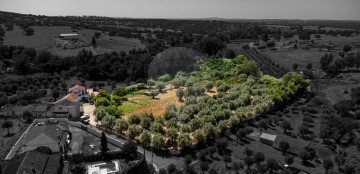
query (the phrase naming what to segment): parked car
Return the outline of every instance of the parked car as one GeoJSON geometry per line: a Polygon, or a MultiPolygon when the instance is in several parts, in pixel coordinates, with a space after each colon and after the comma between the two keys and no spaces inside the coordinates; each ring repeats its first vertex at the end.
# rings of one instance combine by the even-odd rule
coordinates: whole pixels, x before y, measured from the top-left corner
{"type": "Polygon", "coordinates": [[[91,117],[87,114],[85,115],[80,117],[81,120],[86,120],[90,118],[91,117]]]}
{"type": "Polygon", "coordinates": [[[83,119],[85,120],[80,120],[85,124],[89,124],[90,120],[91,119],[83,119]]]}

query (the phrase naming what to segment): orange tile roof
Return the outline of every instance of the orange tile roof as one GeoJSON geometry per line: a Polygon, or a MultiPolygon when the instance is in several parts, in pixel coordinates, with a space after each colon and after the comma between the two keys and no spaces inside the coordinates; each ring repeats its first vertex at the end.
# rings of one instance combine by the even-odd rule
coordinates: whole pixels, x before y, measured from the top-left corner
{"type": "Polygon", "coordinates": [[[62,103],[62,102],[67,100],[68,101],[74,102],[79,96],[75,93],[71,93],[65,96],[61,99],[55,102],[54,103],[54,104],[58,104],[62,103]]]}
{"type": "Polygon", "coordinates": [[[85,90],[85,86],[83,86],[81,85],[77,84],[69,88],[69,91],[72,91],[76,89],[81,90],[85,90]]]}

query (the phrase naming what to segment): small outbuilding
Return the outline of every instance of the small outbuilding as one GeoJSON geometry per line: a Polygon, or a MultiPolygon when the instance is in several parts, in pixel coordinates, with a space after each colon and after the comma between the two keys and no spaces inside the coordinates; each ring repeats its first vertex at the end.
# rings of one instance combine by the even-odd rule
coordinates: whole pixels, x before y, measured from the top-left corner
{"type": "Polygon", "coordinates": [[[273,146],[274,143],[276,139],[277,135],[273,135],[265,133],[262,133],[260,136],[260,142],[261,142],[268,145],[273,146]]]}

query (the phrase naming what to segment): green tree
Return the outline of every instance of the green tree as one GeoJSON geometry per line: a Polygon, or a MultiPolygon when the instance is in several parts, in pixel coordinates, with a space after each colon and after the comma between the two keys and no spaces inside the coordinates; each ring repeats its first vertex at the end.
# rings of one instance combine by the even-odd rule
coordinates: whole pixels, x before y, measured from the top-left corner
{"type": "Polygon", "coordinates": [[[213,85],[212,82],[208,81],[205,83],[205,87],[207,90],[208,92],[211,88],[212,90],[213,85]]]}
{"type": "Polygon", "coordinates": [[[129,124],[126,120],[120,119],[116,119],[114,129],[115,131],[122,134],[124,131],[128,129],[129,125],[129,124]]]}
{"type": "Polygon", "coordinates": [[[165,83],[160,81],[161,82],[157,82],[155,88],[156,86],[156,88],[159,92],[163,92],[163,91],[165,88],[165,83]]]}
{"type": "Polygon", "coordinates": [[[312,63],[308,63],[306,66],[306,69],[311,70],[312,68],[312,63]]]}
{"type": "Polygon", "coordinates": [[[349,45],[344,45],[343,48],[343,52],[347,53],[347,52],[351,51],[352,47],[349,45]]]}
{"type": "Polygon", "coordinates": [[[354,145],[356,146],[358,151],[360,150],[360,137],[357,137],[354,141],[354,145]]]}
{"type": "Polygon", "coordinates": [[[126,95],[127,95],[128,92],[127,92],[126,88],[122,87],[118,87],[114,89],[116,90],[113,91],[113,95],[114,95],[122,97],[126,95]]]}
{"type": "Polygon", "coordinates": [[[176,79],[174,79],[171,83],[171,85],[175,88],[180,88],[178,87],[182,86],[182,82],[180,80],[176,79]]]}
{"type": "Polygon", "coordinates": [[[7,135],[9,135],[10,134],[9,129],[13,127],[14,124],[13,121],[9,120],[5,120],[2,124],[2,128],[7,129],[7,135]]]}
{"type": "Polygon", "coordinates": [[[334,59],[334,55],[332,54],[326,54],[322,57],[321,58],[320,63],[322,70],[326,70],[331,63],[332,63],[334,59]]]}
{"type": "Polygon", "coordinates": [[[311,158],[310,153],[304,150],[301,150],[298,155],[299,157],[300,158],[301,158],[303,163],[304,163],[311,158]]]}
{"type": "Polygon", "coordinates": [[[165,132],[163,128],[163,125],[157,122],[153,122],[155,123],[151,124],[150,130],[154,132],[161,133],[159,134],[164,134],[165,132]]]}
{"type": "Polygon", "coordinates": [[[141,133],[141,129],[139,128],[135,125],[130,125],[128,128],[128,135],[129,139],[134,139],[135,137],[141,133]]]}
{"type": "Polygon", "coordinates": [[[176,94],[180,101],[182,101],[182,99],[185,94],[184,90],[182,88],[178,88],[176,92],[176,94]]]}
{"type": "Polygon", "coordinates": [[[56,100],[58,98],[60,94],[58,90],[53,90],[52,93],[53,98],[56,100]]]}
{"type": "Polygon", "coordinates": [[[105,106],[106,107],[111,105],[110,101],[108,101],[110,100],[104,97],[99,97],[101,98],[97,98],[95,104],[96,107],[103,106],[105,106]]]}
{"type": "Polygon", "coordinates": [[[161,76],[158,78],[159,81],[164,82],[168,82],[172,79],[171,75],[167,74],[165,74],[161,76]]]}
{"type": "Polygon", "coordinates": [[[149,90],[149,95],[152,96],[152,99],[155,99],[155,95],[156,97],[159,93],[159,91],[157,90],[151,90],[150,92],[149,90]]]}
{"type": "Polygon", "coordinates": [[[140,116],[136,115],[137,114],[133,114],[129,116],[128,119],[128,120],[131,125],[136,124],[140,124],[141,122],[140,116]]]}
{"type": "Polygon", "coordinates": [[[285,163],[289,165],[293,164],[294,160],[294,158],[292,156],[288,155],[286,155],[285,158],[285,163]]]}
{"type": "Polygon", "coordinates": [[[232,162],[232,160],[231,156],[228,155],[224,155],[223,158],[224,163],[225,162],[227,168],[228,166],[228,164],[232,162]]]}
{"type": "Polygon", "coordinates": [[[22,115],[24,116],[22,117],[28,121],[25,122],[30,123],[31,122],[33,115],[32,113],[28,111],[24,111],[22,115]]]}
{"type": "Polygon", "coordinates": [[[151,142],[151,135],[150,131],[146,130],[145,130],[141,133],[140,137],[141,141],[144,145],[149,146],[151,142]]]}
{"type": "Polygon", "coordinates": [[[108,129],[112,129],[116,120],[115,116],[108,114],[101,120],[101,122],[104,127],[108,129]]]}
{"type": "Polygon", "coordinates": [[[360,87],[354,87],[356,88],[351,88],[350,95],[351,99],[355,100],[357,103],[360,103],[360,87]]]}
{"type": "Polygon", "coordinates": [[[329,169],[333,169],[334,165],[333,161],[330,159],[324,159],[323,162],[323,166],[326,171],[325,174],[326,172],[327,174],[329,169]]]}
{"type": "Polygon", "coordinates": [[[184,148],[191,147],[192,144],[188,133],[182,133],[178,136],[177,141],[177,143],[179,147],[179,148],[183,149],[184,148]]]}
{"type": "Polygon", "coordinates": [[[255,153],[254,157],[254,161],[259,165],[261,162],[265,161],[265,157],[264,153],[260,152],[256,152],[258,153],[255,153]]]}
{"type": "Polygon", "coordinates": [[[285,153],[289,148],[290,146],[288,142],[284,140],[281,140],[279,143],[279,147],[282,151],[284,155],[285,153]]]}
{"type": "Polygon", "coordinates": [[[244,169],[244,164],[242,162],[236,163],[238,162],[233,161],[232,165],[232,169],[237,173],[235,174],[238,174],[240,170],[244,169]]]}
{"type": "Polygon", "coordinates": [[[249,149],[251,148],[246,147],[244,150],[243,154],[244,154],[248,157],[250,157],[254,154],[253,150],[249,149]]]}
{"type": "Polygon", "coordinates": [[[202,162],[201,160],[200,164],[200,168],[203,174],[205,174],[203,173],[209,170],[209,166],[207,162],[202,162]]]}
{"type": "Polygon", "coordinates": [[[279,169],[280,167],[275,159],[271,158],[269,158],[266,163],[267,168],[270,170],[270,173],[273,173],[274,169],[275,171],[279,169]]]}
{"type": "Polygon", "coordinates": [[[136,158],[137,154],[137,146],[134,142],[128,141],[124,143],[122,150],[123,154],[127,157],[131,159],[132,159],[136,158]]]}
{"type": "Polygon", "coordinates": [[[92,43],[91,41],[92,45],[92,46],[96,46],[97,45],[96,40],[94,35],[92,38],[92,43]]]}
{"type": "Polygon", "coordinates": [[[30,36],[34,34],[35,30],[32,28],[28,27],[27,26],[24,30],[26,36],[30,36]]]}
{"type": "Polygon", "coordinates": [[[288,130],[292,129],[291,123],[289,121],[285,120],[284,120],[281,125],[281,126],[283,129],[285,134],[286,134],[288,130]]]}
{"type": "Polygon", "coordinates": [[[101,151],[103,155],[104,154],[109,151],[108,143],[107,138],[104,132],[105,131],[102,131],[101,137],[100,148],[101,151]]]}
{"type": "Polygon", "coordinates": [[[150,117],[144,116],[146,117],[141,117],[141,120],[140,125],[141,125],[143,129],[149,129],[151,125],[152,119],[150,117]]]}
{"type": "Polygon", "coordinates": [[[155,133],[152,137],[151,142],[151,146],[157,149],[161,149],[164,145],[165,144],[165,140],[164,136],[158,133],[155,133]]]}
{"type": "Polygon", "coordinates": [[[205,143],[206,137],[204,131],[201,129],[196,129],[193,135],[194,139],[195,139],[197,144],[200,144],[205,143]]]}
{"type": "Polygon", "coordinates": [[[245,74],[249,76],[250,75],[254,76],[256,77],[260,75],[260,71],[258,67],[257,66],[256,62],[249,60],[245,60],[242,64],[238,64],[235,69],[235,73],[236,75],[245,74]]]}
{"type": "Polygon", "coordinates": [[[292,66],[293,71],[294,70],[297,70],[298,68],[298,64],[296,63],[295,62],[292,66]]]}
{"type": "Polygon", "coordinates": [[[169,128],[166,133],[166,134],[169,138],[172,143],[175,142],[176,138],[177,140],[178,134],[178,130],[175,128],[169,128]]]}

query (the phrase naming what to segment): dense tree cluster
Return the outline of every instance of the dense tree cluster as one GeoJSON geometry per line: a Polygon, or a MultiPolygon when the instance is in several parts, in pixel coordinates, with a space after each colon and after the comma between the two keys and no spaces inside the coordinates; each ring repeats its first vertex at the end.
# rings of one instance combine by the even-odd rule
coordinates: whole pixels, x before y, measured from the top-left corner
{"type": "MultiPolygon", "coordinates": [[[[171,84],[178,82],[174,86],[177,90],[177,94],[180,100],[184,100],[184,105],[177,109],[174,105],[167,106],[165,111],[161,117],[155,117],[150,113],[146,113],[139,115],[132,115],[128,117],[127,121],[116,121],[114,129],[121,134],[125,130],[130,139],[140,136],[140,140],[146,145],[159,149],[171,146],[181,149],[189,148],[196,144],[200,145],[214,140],[216,134],[223,134],[225,129],[236,127],[243,121],[250,119],[263,114],[271,110],[277,104],[286,101],[300,90],[304,89],[308,83],[298,74],[294,72],[285,75],[279,79],[266,75],[262,75],[254,63],[256,73],[248,73],[237,70],[238,66],[245,65],[249,62],[245,57],[240,56],[233,59],[210,59],[198,62],[199,71],[191,73],[178,72],[173,78],[168,75],[163,75],[156,81],[151,80],[147,83],[160,91],[164,88],[164,81],[171,84]],[[204,95],[206,89],[210,89],[214,83],[218,94],[212,97],[204,95]],[[205,81],[196,79],[206,79],[205,81]],[[186,89],[182,88],[186,85],[186,89]]],[[[101,90],[97,97],[96,103],[101,102],[104,106],[96,108],[96,114],[102,117],[102,124],[107,125],[107,120],[102,111],[109,107],[112,102],[110,97],[101,90]]],[[[244,137],[252,131],[247,129],[239,133],[239,138],[244,137]]]]}
{"type": "Polygon", "coordinates": [[[130,51],[128,55],[124,52],[107,54],[97,56],[93,56],[92,51],[83,50],[75,57],[59,58],[48,52],[37,52],[31,48],[0,45],[0,59],[3,63],[3,67],[6,68],[13,67],[16,73],[20,75],[27,75],[35,73],[47,73],[49,74],[60,73],[65,76],[72,77],[75,75],[87,79],[97,80],[101,79],[128,80],[138,80],[147,78],[147,68],[152,59],[149,53],[145,50],[140,49],[130,51]]]}

